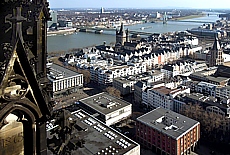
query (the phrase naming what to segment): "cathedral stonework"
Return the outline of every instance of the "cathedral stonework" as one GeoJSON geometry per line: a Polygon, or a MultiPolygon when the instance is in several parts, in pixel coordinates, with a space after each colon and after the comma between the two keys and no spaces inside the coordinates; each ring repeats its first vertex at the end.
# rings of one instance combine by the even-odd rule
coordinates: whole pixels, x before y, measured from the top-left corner
{"type": "Polygon", "coordinates": [[[4,0],[0,2],[0,53],[0,134],[0,154],[4,155],[9,154],[26,154],[30,155],[35,154],[47,155],[46,134],[46,121],[51,115],[51,106],[52,102],[50,98],[49,83],[46,77],[46,61],[47,51],[46,28],[47,22],[50,18],[48,3],[46,0],[4,0]]]}

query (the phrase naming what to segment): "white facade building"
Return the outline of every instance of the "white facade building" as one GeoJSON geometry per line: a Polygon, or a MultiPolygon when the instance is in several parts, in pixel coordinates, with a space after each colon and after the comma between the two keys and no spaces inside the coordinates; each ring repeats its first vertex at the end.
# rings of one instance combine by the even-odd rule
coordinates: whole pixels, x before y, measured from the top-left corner
{"type": "Polygon", "coordinates": [[[161,87],[146,89],[147,90],[142,93],[142,103],[149,107],[155,108],[160,107],[165,108],[163,109],[173,110],[174,107],[173,102],[174,104],[173,98],[177,95],[186,93],[190,93],[190,88],[182,89],[183,88],[175,89],[171,89],[164,87],[166,86],[161,86],[161,87]]]}
{"type": "Polygon", "coordinates": [[[116,66],[108,66],[104,67],[100,66],[94,66],[90,67],[90,72],[92,76],[91,75],[91,80],[97,82],[95,83],[106,85],[110,85],[113,83],[113,79],[115,78],[122,77],[130,75],[140,74],[146,72],[146,67],[145,63],[130,63],[126,65],[116,66]]]}
{"type": "Polygon", "coordinates": [[[216,87],[215,92],[215,96],[220,98],[223,99],[230,99],[230,86],[226,86],[222,87],[216,87]]]}
{"type": "Polygon", "coordinates": [[[206,63],[187,62],[186,61],[180,62],[182,61],[178,61],[173,64],[170,64],[163,66],[162,70],[161,68],[161,73],[162,71],[165,75],[165,78],[168,79],[175,76],[179,75],[188,76],[193,73],[196,72],[201,71],[207,69],[207,67],[206,63]]]}
{"type": "Polygon", "coordinates": [[[122,95],[125,95],[134,92],[134,86],[138,81],[143,80],[144,80],[150,83],[160,81],[164,79],[164,74],[157,70],[152,70],[147,72],[135,75],[132,75],[124,77],[115,78],[113,81],[113,87],[114,87],[120,91],[122,95]]]}
{"type": "Polygon", "coordinates": [[[206,82],[200,82],[196,85],[195,86],[195,91],[199,93],[201,93],[205,95],[207,95],[214,96],[215,98],[216,93],[216,91],[215,93],[217,85],[206,82]]]}
{"type": "Polygon", "coordinates": [[[97,94],[83,99],[78,102],[80,102],[80,106],[92,114],[97,114],[96,118],[100,119],[103,122],[107,125],[109,126],[119,122],[122,120],[126,119],[131,116],[132,112],[132,104],[129,103],[125,101],[114,97],[104,92],[103,93],[97,94]]]}
{"type": "Polygon", "coordinates": [[[78,89],[79,88],[83,86],[83,74],[80,74],[76,72],[70,70],[61,66],[55,64],[51,64],[47,66],[48,70],[48,76],[47,74],[48,79],[52,82],[53,90],[53,97],[55,97],[58,95],[65,93],[71,93],[77,91],[78,89]]]}

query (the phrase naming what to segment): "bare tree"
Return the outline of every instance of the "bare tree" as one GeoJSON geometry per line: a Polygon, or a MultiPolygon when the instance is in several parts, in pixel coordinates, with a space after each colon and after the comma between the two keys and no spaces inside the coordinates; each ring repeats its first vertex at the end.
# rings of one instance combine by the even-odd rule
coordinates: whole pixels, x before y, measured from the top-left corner
{"type": "Polygon", "coordinates": [[[83,74],[84,83],[87,84],[90,82],[91,75],[89,71],[87,70],[85,70],[77,68],[77,70],[76,68],[77,72],[83,74]]]}
{"type": "Polygon", "coordinates": [[[116,97],[121,98],[121,92],[117,89],[113,87],[107,87],[106,90],[109,94],[116,97]]]}
{"type": "Polygon", "coordinates": [[[217,130],[220,126],[222,121],[224,121],[224,118],[222,116],[212,112],[208,112],[203,109],[199,104],[192,104],[190,103],[184,106],[182,111],[180,112],[184,115],[188,117],[196,120],[200,122],[201,126],[201,130],[203,130],[206,134],[210,135],[217,130]]]}

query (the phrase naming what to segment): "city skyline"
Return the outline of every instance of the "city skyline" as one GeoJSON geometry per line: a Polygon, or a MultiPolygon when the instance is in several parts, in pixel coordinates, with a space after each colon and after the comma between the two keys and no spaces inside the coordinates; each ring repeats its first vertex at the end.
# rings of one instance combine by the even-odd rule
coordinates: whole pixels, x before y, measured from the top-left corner
{"type": "Polygon", "coordinates": [[[98,8],[102,7],[107,8],[159,8],[181,8],[202,9],[221,9],[219,8],[225,9],[229,8],[228,6],[230,5],[230,1],[222,0],[217,1],[219,2],[212,0],[201,0],[203,1],[195,0],[191,1],[177,0],[170,0],[160,1],[146,0],[142,1],[134,0],[117,0],[115,1],[109,0],[83,1],[84,2],[77,0],[65,0],[67,1],[59,0],[48,0],[50,3],[50,7],[53,8],[98,8]]]}

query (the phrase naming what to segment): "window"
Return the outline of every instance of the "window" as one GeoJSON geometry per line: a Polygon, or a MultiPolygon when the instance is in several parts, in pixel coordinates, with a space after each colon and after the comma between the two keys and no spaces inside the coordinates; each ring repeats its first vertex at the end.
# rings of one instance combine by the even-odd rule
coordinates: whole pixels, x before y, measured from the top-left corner
{"type": "Polygon", "coordinates": [[[120,114],[124,113],[124,109],[123,109],[119,111],[119,115],[120,114]]]}

